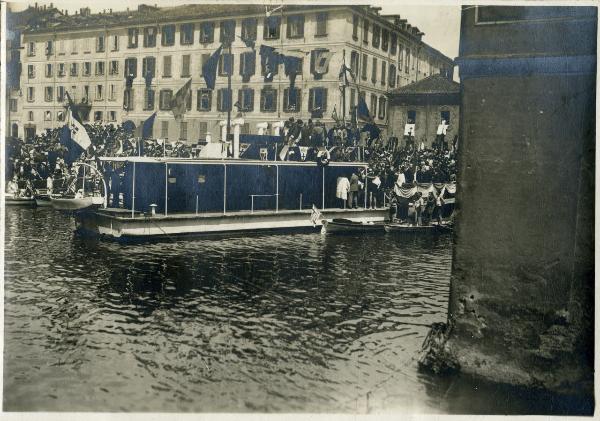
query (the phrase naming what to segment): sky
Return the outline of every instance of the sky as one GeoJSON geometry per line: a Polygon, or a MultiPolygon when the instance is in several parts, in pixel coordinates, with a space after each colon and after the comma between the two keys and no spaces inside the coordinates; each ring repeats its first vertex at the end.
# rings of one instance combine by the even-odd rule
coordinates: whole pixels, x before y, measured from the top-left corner
{"type": "MultiPolygon", "coordinates": [[[[440,6],[428,4],[415,5],[415,2],[409,3],[396,0],[372,0],[356,2],[383,8],[380,13],[385,14],[398,14],[425,33],[423,40],[430,45],[451,58],[455,58],[458,54],[458,48],[460,21],[460,6],[440,6]]],[[[137,4],[156,4],[160,6],[167,6],[193,3],[198,2],[193,0],[110,0],[95,1],[83,0],[52,0],[53,5],[61,10],[68,9],[70,14],[82,7],[89,7],[94,12],[98,12],[104,9],[124,10],[128,7],[132,9],[137,8],[137,4]]],[[[11,3],[11,9],[16,11],[24,9],[29,5],[33,5],[36,1],[17,0],[11,3]]],[[[348,1],[335,0],[331,3],[349,4],[348,1]]],[[[264,1],[269,4],[281,4],[281,1],[264,1]]],[[[51,2],[38,0],[39,5],[48,4],[51,2]]],[[[330,3],[326,0],[322,3],[330,3]]]]}

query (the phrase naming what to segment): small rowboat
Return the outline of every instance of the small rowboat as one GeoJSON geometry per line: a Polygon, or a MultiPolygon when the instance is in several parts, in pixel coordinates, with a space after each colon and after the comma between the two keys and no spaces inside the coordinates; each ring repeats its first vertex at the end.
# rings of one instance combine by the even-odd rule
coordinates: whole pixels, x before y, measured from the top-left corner
{"type": "Polygon", "coordinates": [[[51,207],[51,200],[49,195],[45,193],[39,193],[34,195],[36,206],[41,207],[51,207]]]}
{"type": "Polygon", "coordinates": [[[389,233],[408,234],[436,234],[447,233],[452,232],[452,227],[448,225],[416,225],[405,223],[389,223],[384,225],[385,232],[389,233]]]}
{"type": "Polygon", "coordinates": [[[104,202],[104,198],[100,196],[72,197],[50,196],[51,204],[54,209],[61,210],[68,210],[66,211],[84,209],[89,207],[102,205],[104,202]]]}
{"type": "Polygon", "coordinates": [[[36,203],[34,198],[32,197],[24,197],[16,196],[12,194],[6,192],[5,197],[5,205],[10,206],[31,206],[29,207],[35,206],[36,203]]]}
{"type": "Polygon", "coordinates": [[[328,233],[364,233],[383,232],[384,222],[362,221],[355,221],[347,219],[333,219],[331,220],[323,220],[323,227],[322,231],[328,233]]]}

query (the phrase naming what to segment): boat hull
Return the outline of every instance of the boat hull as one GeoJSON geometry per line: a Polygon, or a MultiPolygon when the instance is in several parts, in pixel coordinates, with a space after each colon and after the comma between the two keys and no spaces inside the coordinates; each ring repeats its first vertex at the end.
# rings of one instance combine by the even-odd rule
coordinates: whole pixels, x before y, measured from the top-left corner
{"type": "Polygon", "coordinates": [[[47,195],[35,195],[34,197],[36,206],[41,207],[51,207],[52,205],[50,197],[47,195]]]}
{"type": "Polygon", "coordinates": [[[51,204],[54,209],[71,211],[84,209],[96,206],[100,206],[104,203],[104,199],[101,197],[93,197],[73,198],[51,197],[51,204]]]}
{"type": "Polygon", "coordinates": [[[453,228],[443,225],[423,225],[419,226],[410,224],[396,224],[392,223],[390,224],[385,224],[384,226],[385,232],[389,233],[400,234],[417,234],[415,235],[424,234],[434,234],[451,233],[453,228]]]}
{"type": "Polygon", "coordinates": [[[5,198],[5,202],[4,202],[6,206],[17,206],[30,207],[35,206],[36,203],[34,198],[32,197],[28,198],[24,197],[15,197],[11,195],[6,195],[5,198]]]}
{"type": "Polygon", "coordinates": [[[378,222],[368,221],[355,221],[344,219],[339,220],[333,219],[335,220],[323,220],[323,232],[328,233],[335,234],[358,233],[384,233],[384,224],[382,221],[378,222]]]}

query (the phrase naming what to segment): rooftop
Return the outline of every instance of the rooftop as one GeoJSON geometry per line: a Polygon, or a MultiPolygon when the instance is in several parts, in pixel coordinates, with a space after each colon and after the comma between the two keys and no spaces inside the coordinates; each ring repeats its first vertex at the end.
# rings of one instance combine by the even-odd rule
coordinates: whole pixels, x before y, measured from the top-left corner
{"type": "Polygon", "coordinates": [[[443,75],[439,74],[435,74],[419,81],[391,91],[389,95],[391,96],[400,95],[416,95],[447,94],[458,94],[460,91],[460,84],[449,80],[443,75]]]}

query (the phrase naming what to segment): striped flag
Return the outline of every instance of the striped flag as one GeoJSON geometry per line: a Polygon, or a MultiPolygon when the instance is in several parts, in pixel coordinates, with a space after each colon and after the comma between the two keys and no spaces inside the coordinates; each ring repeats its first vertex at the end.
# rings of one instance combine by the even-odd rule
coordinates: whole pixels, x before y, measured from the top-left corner
{"type": "Polygon", "coordinates": [[[181,118],[186,111],[188,101],[191,96],[191,85],[192,79],[190,78],[183,87],[179,89],[175,96],[171,101],[171,108],[174,115],[175,119],[181,118]]]}
{"type": "Polygon", "coordinates": [[[87,150],[91,145],[91,140],[85,128],[79,120],[74,116],[72,108],[69,105],[68,116],[68,125],[70,132],[71,139],[80,146],[83,150],[87,150]]]}
{"type": "Polygon", "coordinates": [[[313,224],[313,226],[316,226],[318,221],[321,219],[322,215],[321,213],[315,205],[313,203],[312,208],[312,210],[310,219],[313,224]]]}
{"type": "Polygon", "coordinates": [[[339,85],[340,87],[345,86],[349,86],[350,84],[350,78],[354,83],[355,79],[355,76],[351,68],[348,67],[344,64],[342,64],[339,75],[339,85]]]}

